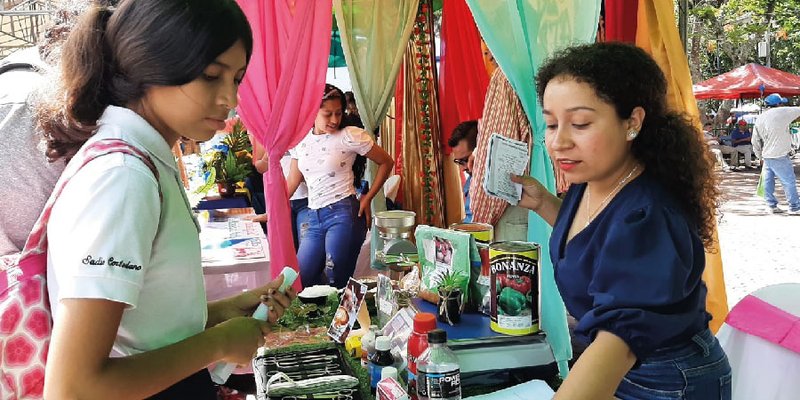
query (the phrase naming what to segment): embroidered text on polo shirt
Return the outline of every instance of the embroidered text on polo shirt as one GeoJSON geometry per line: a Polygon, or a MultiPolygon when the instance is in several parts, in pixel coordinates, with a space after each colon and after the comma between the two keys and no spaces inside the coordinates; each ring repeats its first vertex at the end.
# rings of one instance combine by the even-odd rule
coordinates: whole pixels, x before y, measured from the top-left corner
{"type": "MultiPolygon", "coordinates": [[[[142,269],[141,265],[134,264],[129,261],[125,261],[117,260],[112,257],[109,257],[107,262],[109,266],[117,267],[125,269],[134,270],[138,271],[142,269]]],[[[82,264],[96,266],[106,265],[106,260],[102,257],[95,259],[91,255],[87,255],[87,257],[82,260],[82,264]]]]}

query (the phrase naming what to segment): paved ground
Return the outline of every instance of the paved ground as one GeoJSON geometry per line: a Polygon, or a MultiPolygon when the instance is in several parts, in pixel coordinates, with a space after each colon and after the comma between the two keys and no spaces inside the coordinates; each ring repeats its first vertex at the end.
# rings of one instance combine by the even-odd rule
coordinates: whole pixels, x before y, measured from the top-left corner
{"type": "MultiPolygon", "coordinates": [[[[723,196],[723,202],[721,206],[722,218],[719,224],[719,232],[729,305],[732,306],[748,293],[767,285],[786,282],[800,282],[800,216],[774,215],[768,212],[764,200],[755,195],[760,170],[720,173],[723,196]]],[[[781,184],[776,183],[776,193],[783,209],[788,209],[781,184]]],[[[795,174],[800,178],[800,158],[794,157],[795,174]]]]}

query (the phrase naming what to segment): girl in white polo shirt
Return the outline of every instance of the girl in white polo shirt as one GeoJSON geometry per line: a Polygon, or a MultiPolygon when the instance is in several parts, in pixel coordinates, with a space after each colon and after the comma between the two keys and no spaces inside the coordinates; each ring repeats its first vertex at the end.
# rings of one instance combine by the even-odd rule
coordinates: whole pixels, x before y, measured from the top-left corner
{"type": "Polygon", "coordinates": [[[245,16],[233,0],[123,0],[115,10],[102,8],[88,10],[65,44],[62,62],[62,92],[53,117],[43,119],[51,156],[75,156],[63,176],[70,176],[81,162],[80,146],[104,139],[121,139],[149,155],[156,167],[158,178],[139,158],[119,153],[102,156],[77,171],[54,205],[47,233],[49,240],[47,280],[54,324],[46,371],[45,398],[122,398],[216,399],[216,393],[205,367],[220,360],[242,364],[249,362],[269,329],[268,323],[247,317],[262,300],[270,307],[269,320],[274,322],[288,304],[289,297],[274,292],[280,281],[229,299],[207,304],[204,288],[197,226],[182,187],[171,148],[181,136],[204,141],[223,128],[228,111],[237,105],[237,90],[252,50],[251,31],[245,16]]]}
{"type": "Polygon", "coordinates": [[[300,245],[297,254],[303,286],[331,283],[338,288],[344,287],[354,271],[356,262],[370,222],[370,201],[383,186],[393,167],[391,156],[379,146],[375,146],[372,137],[364,130],[353,126],[343,128],[344,112],[346,106],[345,95],[340,89],[328,84],[325,88],[321,104],[312,129],[308,134],[292,151],[292,160],[287,181],[290,195],[296,190],[301,181],[305,181],[308,188],[308,210],[299,217],[300,245]],[[356,198],[355,183],[361,180],[365,158],[374,161],[378,166],[377,175],[368,193],[356,198]],[[354,173],[355,168],[361,174],[354,173]]]}

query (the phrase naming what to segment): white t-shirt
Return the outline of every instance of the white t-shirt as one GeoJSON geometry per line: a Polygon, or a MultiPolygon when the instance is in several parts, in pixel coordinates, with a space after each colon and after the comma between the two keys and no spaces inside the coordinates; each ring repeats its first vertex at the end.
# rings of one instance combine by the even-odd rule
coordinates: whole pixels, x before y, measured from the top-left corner
{"type": "Polygon", "coordinates": [[[786,157],[791,151],[791,134],[789,128],[790,124],[795,120],[800,117],[800,107],[776,107],[768,110],[763,113],[757,118],[753,131],[752,142],[755,155],[760,158],[772,159],[786,157]]]}
{"type": "MultiPolygon", "coordinates": [[[[308,197],[308,188],[305,182],[300,182],[299,186],[295,192],[291,197],[290,200],[295,200],[304,199],[308,197]]],[[[290,171],[292,157],[290,152],[288,152],[281,158],[280,163],[286,178],[290,171]]]]}
{"type": "MultiPolygon", "coordinates": [[[[100,128],[90,141],[107,138],[119,138],[149,153],[159,172],[163,201],[159,201],[158,188],[154,175],[139,158],[119,153],[103,156],[90,162],[71,179],[54,205],[47,231],[49,244],[47,277],[49,294],[54,320],[58,319],[58,305],[61,299],[73,298],[105,299],[126,304],[110,356],[126,356],[164,347],[203,331],[207,320],[207,305],[200,255],[199,228],[193,216],[178,174],[177,166],[169,146],[159,133],[137,114],[128,109],[112,106],[107,108],[99,122],[100,128]]],[[[77,156],[68,166],[64,176],[70,176],[79,161],[77,156]]]]}
{"type": "Polygon", "coordinates": [[[374,141],[365,130],[351,126],[331,134],[314,135],[313,130],[291,151],[292,157],[298,160],[298,166],[308,186],[309,209],[319,209],[355,194],[355,189],[353,185],[354,178],[352,167],[357,155],[366,155],[372,148],[374,141]]]}

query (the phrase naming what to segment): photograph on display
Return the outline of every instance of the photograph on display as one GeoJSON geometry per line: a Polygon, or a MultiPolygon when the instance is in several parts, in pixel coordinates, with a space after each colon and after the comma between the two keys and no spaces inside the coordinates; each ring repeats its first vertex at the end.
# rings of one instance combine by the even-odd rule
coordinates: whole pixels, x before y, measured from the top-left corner
{"type": "Polygon", "coordinates": [[[355,322],[367,291],[367,286],[350,277],[350,279],[343,292],[340,302],[328,331],[328,336],[338,343],[343,343],[347,337],[355,322]]]}

